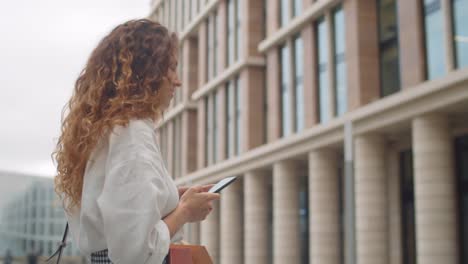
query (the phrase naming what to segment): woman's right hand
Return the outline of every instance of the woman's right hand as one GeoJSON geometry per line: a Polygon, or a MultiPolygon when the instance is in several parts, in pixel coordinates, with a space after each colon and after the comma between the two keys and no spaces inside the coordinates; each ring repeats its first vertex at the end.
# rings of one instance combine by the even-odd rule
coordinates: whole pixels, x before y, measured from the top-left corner
{"type": "Polygon", "coordinates": [[[212,210],[212,201],[218,200],[220,199],[220,195],[216,193],[210,193],[206,192],[206,188],[202,186],[195,186],[187,189],[181,197],[178,206],[179,211],[180,209],[185,218],[186,222],[198,222],[204,220],[207,216],[212,210]]]}

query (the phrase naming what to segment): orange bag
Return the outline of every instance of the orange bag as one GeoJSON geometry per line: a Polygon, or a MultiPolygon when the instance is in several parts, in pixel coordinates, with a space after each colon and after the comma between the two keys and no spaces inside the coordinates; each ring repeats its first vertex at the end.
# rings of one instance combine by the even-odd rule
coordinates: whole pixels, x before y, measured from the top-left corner
{"type": "Polygon", "coordinates": [[[187,245],[171,244],[169,252],[169,264],[213,264],[213,263],[205,247],[197,245],[187,245]]]}

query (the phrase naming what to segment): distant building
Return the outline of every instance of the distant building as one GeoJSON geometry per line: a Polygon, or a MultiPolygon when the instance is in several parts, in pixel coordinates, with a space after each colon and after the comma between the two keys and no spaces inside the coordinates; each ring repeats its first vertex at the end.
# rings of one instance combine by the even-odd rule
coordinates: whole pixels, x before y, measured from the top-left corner
{"type": "MultiPolygon", "coordinates": [[[[53,189],[53,179],[49,178],[33,177],[28,177],[26,190],[22,190],[11,196],[7,203],[3,205],[2,212],[0,219],[0,254],[4,254],[9,248],[14,256],[24,256],[32,252],[37,252],[43,256],[50,256],[57,249],[58,243],[62,238],[66,222],[66,220],[63,209],[59,200],[53,189]]],[[[63,256],[79,256],[80,254],[76,247],[71,244],[71,236],[69,236],[68,242],[70,246],[66,246],[63,256]]],[[[4,186],[11,184],[1,184],[4,186]]],[[[16,174],[15,177],[21,177],[16,174]]]]}

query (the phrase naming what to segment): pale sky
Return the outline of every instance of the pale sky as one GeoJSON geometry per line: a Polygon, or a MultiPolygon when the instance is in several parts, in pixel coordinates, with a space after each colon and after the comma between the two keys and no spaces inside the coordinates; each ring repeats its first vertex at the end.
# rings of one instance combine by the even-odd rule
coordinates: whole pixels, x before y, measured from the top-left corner
{"type": "Polygon", "coordinates": [[[2,1],[0,12],[0,100],[0,170],[13,171],[44,176],[53,176],[55,171],[50,155],[54,148],[60,129],[61,110],[70,97],[74,82],[92,50],[101,38],[117,25],[130,19],[147,17],[150,11],[150,0],[77,0],[73,1],[53,0],[19,0],[17,1],[2,1]]]}

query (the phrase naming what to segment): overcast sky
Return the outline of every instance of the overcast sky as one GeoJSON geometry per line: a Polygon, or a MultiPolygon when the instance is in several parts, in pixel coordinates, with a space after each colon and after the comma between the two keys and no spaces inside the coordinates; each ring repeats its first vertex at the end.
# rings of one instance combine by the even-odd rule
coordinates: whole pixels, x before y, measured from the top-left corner
{"type": "Polygon", "coordinates": [[[54,0],[20,0],[16,1],[3,1],[0,11],[0,91],[0,170],[14,171],[43,176],[52,176],[55,170],[50,157],[59,134],[61,110],[70,97],[74,82],[92,50],[101,38],[117,25],[129,19],[147,17],[150,10],[150,0],[76,0],[72,1],[54,0]]]}

